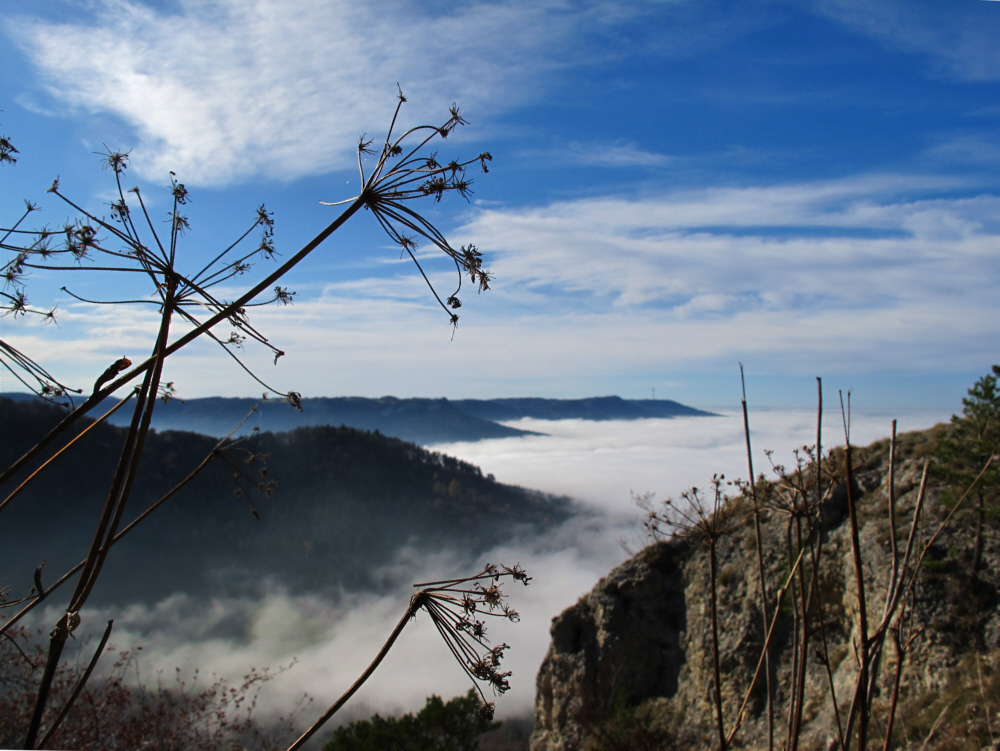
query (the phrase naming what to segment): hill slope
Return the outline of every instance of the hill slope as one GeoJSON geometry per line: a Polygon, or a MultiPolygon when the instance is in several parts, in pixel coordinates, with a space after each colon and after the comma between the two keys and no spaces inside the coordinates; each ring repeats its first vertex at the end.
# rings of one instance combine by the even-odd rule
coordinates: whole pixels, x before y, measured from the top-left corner
{"type": "MultiPolygon", "coordinates": [[[[252,588],[268,578],[295,590],[323,591],[346,585],[375,586],[374,574],[404,545],[431,552],[446,548],[473,557],[516,534],[539,533],[571,514],[570,501],[496,482],[472,465],[395,438],[345,427],[315,426],[284,433],[256,433],[211,462],[204,472],[115,547],[95,596],[106,601],[153,600],[175,591],[210,592],[224,578],[229,586],[252,588]],[[262,467],[276,488],[270,498],[253,490],[253,484],[262,467]],[[238,468],[248,475],[241,487],[234,478],[238,468]],[[265,465],[249,458],[266,457],[265,465]]],[[[0,585],[10,584],[15,595],[30,588],[33,569],[45,560],[44,579],[46,584],[83,557],[125,434],[122,428],[103,425],[59,459],[54,471],[45,472],[3,511],[0,540],[5,560],[0,585]]],[[[191,471],[212,449],[217,439],[187,432],[151,432],[125,522],[134,517],[191,471]]],[[[14,402],[0,397],[0,464],[6,466],[59,419],[59,409],[39,402],[14,402]]]]}

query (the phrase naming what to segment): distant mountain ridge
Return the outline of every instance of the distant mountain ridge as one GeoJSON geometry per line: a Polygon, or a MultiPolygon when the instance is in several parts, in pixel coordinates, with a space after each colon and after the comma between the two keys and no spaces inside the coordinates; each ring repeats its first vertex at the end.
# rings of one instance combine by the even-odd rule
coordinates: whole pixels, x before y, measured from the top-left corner
{"type": "Polygon", "coordinates": [[[487,420],[500,421],[528,418],[556,420],[561,419],[583,419],[596,421],[659,418],[671,418],[681,416],[712,416],[712,413],[689,407],[672,400],[658,399],[627,400],[617,396],[606,396],[579,399],[503,398],[484,400],[471,399],[453,400],[453,404],[468,414],[487,420]]]}
{"type": "MultiPolygon", "coordinates": [[[[245,435],[255,428],[273,432],[284,432],[311,426],[343,426],[380,433],[422,445],[522,436],[538,433],[499,424],[524,418],[546,419],[625,420],[687,416],[709,416],[713,413],[692,408],[671,400],[627,400],[617,396],[594,397],[581,399],[514,398],[449,400],[445,398],[399,398],[387,396],[379,398],[351,397],[319,397],[302,399],[302,412],[297,411],[281,400],[260,401],[256,412],[240,432],[245,435]]],[[[233,429],[259,401],[251,398],[208,397],[182,400],[174,399],[157,406],[152,423],[157,430],[184,430],[219,437],[233,429]]],[[[110,424],[126,425],[130,417],[126,409],[111,417],[110,424]]],[[[8,398],[18,401],[37,398],[27,394],[3,394],[8,398]]]]}

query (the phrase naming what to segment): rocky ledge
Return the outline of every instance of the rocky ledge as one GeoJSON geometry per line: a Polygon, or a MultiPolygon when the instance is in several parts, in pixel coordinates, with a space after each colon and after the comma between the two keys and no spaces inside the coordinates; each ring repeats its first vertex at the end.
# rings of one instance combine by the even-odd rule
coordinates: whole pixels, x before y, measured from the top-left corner
{"type": "MultiPolygon", "coordinates": [[[[616,748],[719,748],[711,626],[711,583],[708,547],[700,535],[689,532],[650,545],[602,579],[592,591],[552,621],[550,647],[538,675],[532,751],[569,751],[616,748]]],[[[1000,615],[997,608],[1000,565],[1000,533],[987,523],[979,566],[973,567],[975,508],[959,513],[930,547],[916,573],[916,586],[900,624],[901,644],[914,637],[902,664],[898,704],[894,715],[893,748],[958,748],[980,749],[1000,739],[1000,615]]],[[[859,666],[859,611],[843,450],[823,462],[827,491],[817,506],[815,491],[805,491],[807,514],[799,521],[782,506],[790,486],[815,483],[815,467],[809,463],[764,490],[768,507],[760,516],[770,613],[797,555],[796,536],[810,518],[821,518],[821,555],[814,600],[807,602],[806,636],[803,640],[801,609],[788,605],[803,593],[789,586],[774,625],[771,656],[774,703],[774,748],[782,748],[792,732],[800,749],[837,749],[846,727],[859,666]],[[803,641],[806,655],[801,694],[792,690],[803,641]]],[[[747,695],[765,644],[754,524],[750,522],[718,540],[716,581],[722,709],[727,736],[747,695]]],[[[869,624],[882,619],[893,561],[892,526],[889,516],[888,441],[854,452],[853,494],[857,509],[869,624]]],[[[899,437],[895,473],[897,568],[901,565],[924,466],[945,426],[899,437]]],[[[767,685],[763,674],[750,693],[730,748],[768,748],[767,685]]],[[[891,638],[887,638],[878,666],[868,734],[882,747],[898,658],[891,638]]],[[[924,520],[917,528],[918,540],[927,541],[950,510],[942,502],[945,483],[931,480],[925,493],[924,520]]],[[[808,592],[812,568],[807,559],[803,571],[808,592]]]]}

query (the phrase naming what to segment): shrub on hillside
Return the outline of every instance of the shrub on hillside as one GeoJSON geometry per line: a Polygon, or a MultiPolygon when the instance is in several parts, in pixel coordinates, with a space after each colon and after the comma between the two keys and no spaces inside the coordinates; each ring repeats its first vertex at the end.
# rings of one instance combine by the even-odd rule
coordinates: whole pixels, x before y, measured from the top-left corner
{"type": "Polygon", "coordinates": [[[398,718],[383,718],[377,713],[370,719],[353,722],[337,729],[332,738],[324,747],[324,751],[384,751],[388,749],[407,749],[411,751],[476,751],[478,737],[488,731],[499,727],[501,723],[492,721],[480,712],[481,702],[475,691],[471,690],[464,696],[455,697],[446,703],[436,694],[427,698],[425,706],[416,714],[408,713],[398,718]]]}

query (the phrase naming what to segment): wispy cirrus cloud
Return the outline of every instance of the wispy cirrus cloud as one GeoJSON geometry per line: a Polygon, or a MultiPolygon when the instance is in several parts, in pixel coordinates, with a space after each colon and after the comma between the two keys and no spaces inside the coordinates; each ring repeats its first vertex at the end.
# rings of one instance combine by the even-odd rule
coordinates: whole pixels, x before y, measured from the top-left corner
{"type": "Polygon", "coordinates": [[[552,162],[617,168],[626,167],[662,167],[676,160],[669,155],[654,152],[644,149],[632,142],[624,140],[617,140],[609,143],[572,141],[561,149],[531,152],[521,155],[552,162]]]}
{"type": "Polygon", "coordinates": [[[968,300],[989,300],[1000,269],[989,253],[1000,230],[995,218],[1000,198],[989,194],[943,198],[953,181],[895,176],[876,176],[824,182],[685,191],[651,196],[589,198],[518,210],[487,209],[462,230],[495,252],[494,269],[501,278],[516,278],[520,289],[560,299],[560,304],[573,306],[572,292],[585,307],[601,299],[620,307],[649,304],[661,309],[681,309],[695,299],[721,295],[739,301],[738,310],[791,311],[806,309],[883,309],[906,303],[951,305],[956,295],[968,300]]]}
{"type": "MultiPolygon", "coordinates": [[[[261,0],[249,6],[236,0],[181,0],[167,8],[137,0],[96,0],[85,8],[73,7],[56,20],[35,9],[7,18],[1,29],[32,63],[51,100],[29,94],[33,110],[54,115],[68,105],[80,114],[111,114],[135,131],[134,165],[141,174],[154,177],[176,169],[189,183],[223,185],[262,177],[285,180],[351,166],[359,133],[381,133],[390,120],[397,81],[410,98],[406,122],[437,122],[455,100],[480,123],[534,102],[557,90],[571,73],[622,63],[691,56],[724,46],[743,34],[781,21],[782,16],[748,4],[624,1],[616,3],[509,0],[470,2],[447,8],[398,0],[311,3],[306,0],[261,0]]],[[[623,140],[598,148],[583,147],[576,156],[592,165],[649,166],[663,164],[666,157],[623,140]]]]}
{"type": "Polygon", "coordinates": [[[146,175],[179,170],[190,183],[221,184],[260,175],[283,180],[352,165],[356,140],[361,131],[382,132],[390,120],[398,81],[412,101],[406,115],[409,120],[446,120],[448,107],[454,100],[484,116],[498,107],[516,105],[539,95],[545,72],[558,65],[576,16],[551,12],[543,3],[477,3],[444,12],[393,0],[365,3],[262,0],[251,7],[235,0],[181,2],[176,13],[157,9],[133,0],[103,0],[95,4],[93,21],[61,23],[26,17],[9,18],[4,25],[9,39],[19,44],[38,69],[51,95],[85,112],[108,112],[133,125],[140,139],[133,155],[136,168],[146,175]]]}
{"type": "MultiPolygon", "coordinates": [[[[950,165],[981,167],[990,167],[1000,163],[1000,148],[997,144],[997,139],[988,137],[988,134],[982,133],[973,134],[965,133],[942,139],[939,143],[929,148],[926,153],[928,157],[945,164],[950,165]]],[[[1000,106],[998,106],[996,114],[1000,114],[1000,106]]]]}
{"type": "Polygon", "coordinates": [[[929,55],[939,74],[970,81],[995,81],[1000,79],[1000,47],[995,43],[1000,30],[1000,7],[985,2],[950,3],[906,2],[899,0],[884,0],[880,2],[859,4],[850,0],[818,0],[812,6],[821,13],[857,31],[881,41],[890,47],[907,52],[929,55]]]}

